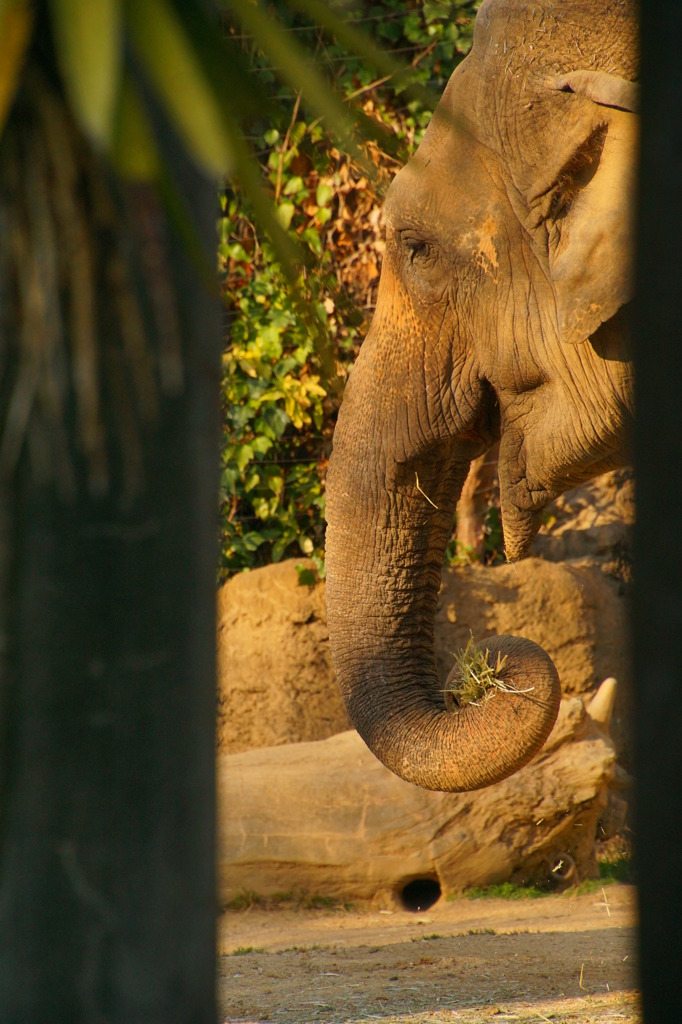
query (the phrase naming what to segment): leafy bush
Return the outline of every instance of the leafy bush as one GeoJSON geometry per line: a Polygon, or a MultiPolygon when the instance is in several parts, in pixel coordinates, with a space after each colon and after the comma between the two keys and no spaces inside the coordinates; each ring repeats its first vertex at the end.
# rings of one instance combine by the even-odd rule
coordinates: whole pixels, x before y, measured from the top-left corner
{"type": "MultiPolygon", "coordinates": [[[[228,309],[228,339],[223,359],[222,397],[224,421],[222,449],[220,578],[300,552],[312,558],[319,577],[324,575],[324,483],[334,426],[344,383],[364,337],[375,301],[383,244],[379,213],[381,198],[393,175],[417,146],[431,115],[417,103],[401,101],[401,92],[376,83],[372,69],[282,12],[333,76],[340,92],[361,108],[377,127],[378,143],[370,140],[364,147],[367,164],[375,169],[373,174],[334,149],[319,123],[305,123],[296,98],[278,95],[272,123],[255,125],[253,139],[262,165],[264,182],[276,203],[279,220],[310,255],[293,289],[267,241],[256,230],[249,206],[236,185],[221,196],[219,262],[228,309]]],[[[439,90],[471,45],[474,15],[481,0],[429,0],[419,3],[388,0],[380,5],[362,2],[343,5],[343,11],[412,64],[411,77],[439,90]]],[[[275,90],[275,77],[257,52],[251,53],[252,71],[275,90]]],[[[311,571],[301,569],[305,583],[311,571]]]]}

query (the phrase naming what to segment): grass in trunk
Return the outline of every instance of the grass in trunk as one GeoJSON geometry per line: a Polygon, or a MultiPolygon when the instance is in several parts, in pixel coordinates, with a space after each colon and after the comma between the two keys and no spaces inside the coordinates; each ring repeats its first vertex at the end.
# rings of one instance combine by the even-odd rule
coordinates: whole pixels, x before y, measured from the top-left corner
{"type": "Polygon", "coordinates": [[[518,690],[511,681],[503,679],[502,675],[508,656],[501,657],[498,651],[496,663],[490,664],[490,653],[488,649],[483,650],[476,646],[472,633],[465,649],[457,652],[454,656],[458,673],[453,672],[448,679],[444,692],[447,706],[453,711],[471,704],[482,708],[497,693],[526,693],[533,689],[518,690]]]}

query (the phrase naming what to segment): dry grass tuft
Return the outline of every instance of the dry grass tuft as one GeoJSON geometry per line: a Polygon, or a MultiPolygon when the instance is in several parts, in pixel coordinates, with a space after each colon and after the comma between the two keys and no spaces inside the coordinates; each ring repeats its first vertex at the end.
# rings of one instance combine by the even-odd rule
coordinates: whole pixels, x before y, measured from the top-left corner
{"type": "Polygon", "coordinates": [[[454,654],[456,666],[459,670],[459,677],[451,675],[444,690],[446,707],[450,710],[456,710],[470,705],[482,707],[499,692],[520,694],[532,692],[533,688],[519,689],[509,680],[502,679],[502,673],[507,661],[507,656],[502,657],[498,651],[496,664],[489,663],[490,653],[488,649],[484,651],[477,647],[472,633],[465,649],[454,654]]]}

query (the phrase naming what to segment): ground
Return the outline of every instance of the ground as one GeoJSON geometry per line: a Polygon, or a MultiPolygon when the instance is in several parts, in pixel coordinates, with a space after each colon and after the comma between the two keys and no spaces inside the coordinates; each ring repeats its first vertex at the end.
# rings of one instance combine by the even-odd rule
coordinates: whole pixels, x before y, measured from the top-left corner
{"type": "Polygon", "coordinates": [[[441,900],[424,914],[322,909],[264,909],[256,907],[224,914],[220,921],[218,993],[222,1024],[269,1021],[284,1024],[370,1024],[438,1024],[454,1021],[470,1024],[504,1021],[586,1024],[609,1021],[640,1022],[635,983],[634,942],[635,893],[630,885],[613,885],[579,897],[572,892],[532,900],[474,899],[441,900]]]}

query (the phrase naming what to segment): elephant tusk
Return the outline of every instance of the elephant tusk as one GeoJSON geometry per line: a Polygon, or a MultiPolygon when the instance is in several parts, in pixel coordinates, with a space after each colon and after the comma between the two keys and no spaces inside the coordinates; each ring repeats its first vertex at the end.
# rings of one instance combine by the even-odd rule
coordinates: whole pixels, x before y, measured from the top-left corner
{"type": "Polygon", "coordinates": [[[615,677],[608,677],[602,682],[597,691],[586,707],[587,713],[601,731],[608,735],[618,685],[615,677]]]}

